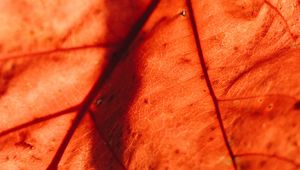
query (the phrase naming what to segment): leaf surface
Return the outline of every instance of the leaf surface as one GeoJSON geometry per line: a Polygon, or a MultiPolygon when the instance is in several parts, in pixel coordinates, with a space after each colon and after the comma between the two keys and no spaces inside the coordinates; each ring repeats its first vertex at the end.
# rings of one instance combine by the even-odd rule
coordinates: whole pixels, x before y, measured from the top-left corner
{"type": "Polygon", "coordinates": [[[181,1],[173,0],[151,1],[92,1],[84,3],[80,1],[67,1],[62,4],[60,1],[40,2],[26,0],[18,2],[1,1],[1,35],[0,128],[0,165],[5,169],[182,169],[236,169],[250,170],[259,169],[300,169],[299,107],[300,83],[300,55],[299,26],[300,6],[298,1],[239,1],[231,0],[181,1]]]}

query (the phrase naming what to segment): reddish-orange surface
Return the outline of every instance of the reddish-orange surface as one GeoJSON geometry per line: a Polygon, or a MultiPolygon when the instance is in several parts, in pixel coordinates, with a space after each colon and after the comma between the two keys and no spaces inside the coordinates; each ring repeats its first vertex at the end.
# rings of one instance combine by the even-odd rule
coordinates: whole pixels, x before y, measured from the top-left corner
{"type": "Polygon", "coordinates": [[[0,170],[63,169],[95,169],[99,170],[120,169],[139,170],[147,169],[248,170],[300,170],[300,18],[300,1],[296,0],[162,0],[96,0],[84,1],[80,0],[50,1],[23,0],[17,1],[1,0],[0,5],[0,170]]]}

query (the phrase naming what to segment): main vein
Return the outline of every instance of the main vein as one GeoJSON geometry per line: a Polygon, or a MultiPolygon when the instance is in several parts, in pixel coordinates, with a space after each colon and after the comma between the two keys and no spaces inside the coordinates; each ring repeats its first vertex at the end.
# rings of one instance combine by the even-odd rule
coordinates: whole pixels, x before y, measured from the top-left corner
{"type": "MultiPolygon", "coordinates": [[[[71,126],[63,140],[47,169],[52,170],[57,169],[59,163],[63,155],[65,150],[71,139],[74,133],[82,119],[87,112],[90,106],[93,102],[98,93],[107,80],[109,79],[112,73],[120,61],[126,57],[126,53],[133,42],[154,10],[158,4],[160,0],[153,0],[148,7],[142,16],[138,20],[129,33],[122,46],[115,52],[111,55],[106,63],[107,63],[104,68],[102,73],[99,75],[97,80],[93,86],[90,91],[84,99],[82,103],[82,106],[78,112],[71,126]]],[[[123,164],[120,162],[121,166],[123,164]]]]}

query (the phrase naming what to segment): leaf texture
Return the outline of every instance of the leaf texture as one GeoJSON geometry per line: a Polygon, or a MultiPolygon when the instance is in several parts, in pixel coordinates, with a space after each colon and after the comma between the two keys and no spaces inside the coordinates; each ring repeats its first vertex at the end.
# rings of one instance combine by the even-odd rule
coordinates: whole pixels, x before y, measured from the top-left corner
{"type": "Polygon", "coordinates": [[[226,0],[183,1],[173,0],[134,1],[126,0],[111,1],[105,0],[83,1],[37,1],[23,0],[18,2],[0,1],[0,53],[0,169],[184,169],[227,170],[285,169],[290,170],[300,169],[299,103],[300,93],[300,20],[300,1],[226,0]]]}

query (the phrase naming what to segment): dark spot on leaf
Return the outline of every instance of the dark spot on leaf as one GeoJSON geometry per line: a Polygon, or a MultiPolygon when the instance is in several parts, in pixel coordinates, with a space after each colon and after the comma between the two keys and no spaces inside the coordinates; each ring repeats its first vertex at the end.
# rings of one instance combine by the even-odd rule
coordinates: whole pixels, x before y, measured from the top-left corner
{"type": "Polygon", "coordinates": [[[51,43],[54,41],[54,38],[52,37],[48,37],[47,40],[50,44],[51,43]]]}
{"type": "Polygon", "coordinates": [[[265,166],[267,162],[265,161],[260,161],[259,165],[260,167],[264,167],[265,166]]]}
{"type": "Polygon", "coordinates": [[[267,144],[267,149],[270,150],[272,148],[273,144],[274,143],[270,142],[267,144]]]}
{"type": "Polygon", "coordinates": [[[298,35],[292,34],[292,35],[294,39],[298,39],[300,37],[298,35]]]}
{"type": "Polygon", "coordinates": [[[274,120],[276,116],[274,115],[276,114],[270,114],[269,119],[270,120],[274,120]]]}
{"type": "Polygon", "coordinates": [[[29,33],[31,36],[34,36],[35,33],[34,30],[30,30],[29,33]]]}
{"type": "Polygon", "coordinates": [[[255,117],[263,115],[260,113],[262,112],[260,112],[256,110],[257,111],[252,111],[254,112],[250,115],[254,117],[255,117]]]}
{"type": "Polygon", "coordinates": [[[215,139],[213,137],[208,137],[210,138],[207,140],[212,141],[215,139]]]}
{"type": "Polygon", "coordinates": [[[37,157],[33,155],[31,156],[33,159],[40,160],[42,159],[37,157]]]}
{"type": "Polygon", "coordinates": [[[190,63],[191,60],[189,59],[184,58],[180,58],[180,62],[181,64],[185,64],[190,63]]]}
{"type": "Polygon", "coordinates": [[[219,84],[219,80],[215,80],[211,83],[214,85],[215,85],[219,84]]]}
{"type": "Polygon", "coordinates": [[[148,99],[145,98],[144,101],[145,104],[148,104],[149,103],[148,99]]]}
{"type": "Polygon", "coordinates": [[[34,146],[24,141],[20,141],[22,142],[15,143],[15,146],[19,146],[25,148],[33,149],[34,147],[34,146]]]}
{"type": "Polygon", "coordinates": [[[153,165],[149,165],[148,169],[150,170],[154,170],[157,169],[158,165],[155,164],[159,164],[157,163],[156,163],[153,165]]]}
{"type": "Polygon", "coordinates": [[[112,102],[115,97],[115,95],[113,94],[108,98],[107,102],[110,103],[112,102]]]}
{"type": "Polygon", "coordinates": [[[17,146],[25,148],[33,149],[34,146],[27,142],[28,136],[29,135],[25,132],[21,133],[20,132],[19,137],[20,138],[19,142],[15,143],[15,146],[17,146]]]}
{"type": "Polygon", "coordinates": [[[248,162],[241,162],[239,165],[239,170],[248,170],[252,169],[251,166],[251,162],[247,161],[248,162]]]}
{"type": "Polygon", "coordinates": [[[293,146],[297,147],[298,145],[297,141],[294,141],[292,142],[293,146]]]}
{"type": "Polygon", "coordinates": [[[294,105],[294,109],[296,110],[300,110],[300,101],[297,101],[294,105]]]}
{"type": "Polygon", "coordinates": [[[182,126],[182,123],[178,123],[180,122],[176,123],[176,127],[178,127],[182,126]]]}
{"type": "Polygon", "coordinates": [[[175,154],[179,154],[180,153],[179,149],[177,149],[174,151],[175,154]]]}
{"type": "Polygon", "coordinates": [[[97,8],[94,12],[94,14],[98,15],[99,14],[101,13],[101,9],[97,8]]]}
{"type": "Polygon", "coordinates": [[[164,43],[163,46],[165,49],[167,47],[167,43],[164,43]]]}

